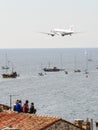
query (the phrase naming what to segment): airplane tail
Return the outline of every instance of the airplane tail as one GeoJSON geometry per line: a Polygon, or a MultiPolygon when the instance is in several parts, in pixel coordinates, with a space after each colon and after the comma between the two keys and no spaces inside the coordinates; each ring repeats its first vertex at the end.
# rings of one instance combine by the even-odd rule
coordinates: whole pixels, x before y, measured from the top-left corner
{"type": "Polygon", "coordinates": [[[74,25],[70,26],[69,30],[72,31],[73,31],[74,26],[72,26],[74,25]]]}

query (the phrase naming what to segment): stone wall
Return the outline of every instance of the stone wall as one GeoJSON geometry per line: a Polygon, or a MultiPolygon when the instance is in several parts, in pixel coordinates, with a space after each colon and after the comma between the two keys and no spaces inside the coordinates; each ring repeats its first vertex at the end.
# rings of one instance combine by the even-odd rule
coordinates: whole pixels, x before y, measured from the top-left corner
{"type": "MultiPolygon", "coordinates": [[[[53,124],[48,126],[49,127],[42,129],[45,130],[81,130],[81,128],[79,128],[79,127],[74,125],[74,124],[71,123],[61,119],[61,120],[58,121],[53,124]]],[[[83,130],[84,130],[84,129],[83,128],[83,130]]]]}

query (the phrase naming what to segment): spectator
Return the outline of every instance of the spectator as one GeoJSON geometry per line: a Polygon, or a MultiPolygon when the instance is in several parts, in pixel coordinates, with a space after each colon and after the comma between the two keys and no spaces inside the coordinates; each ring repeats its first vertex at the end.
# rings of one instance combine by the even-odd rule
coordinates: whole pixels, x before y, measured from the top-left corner
{"type": "Polygon", "coordinates": [[[28,113],[29,107],[28,103],[30,102],[27,100],[26,100],[23,106],[22,110],[24,113],[28,113]]]}
{"type": "Polygon", "coordinates": [[[22,112],[21,100],[17,100],[16,105],[15,107],[14,105],[14,110],[16,110],[18,112],[22,112]]]}
{"type": "Polygon", "coordinates": [[[29,113],[33,113],[34,115],[36,112],[36,110],[34,106],[34,103],[32,101],[30,108],[29,113]]]}

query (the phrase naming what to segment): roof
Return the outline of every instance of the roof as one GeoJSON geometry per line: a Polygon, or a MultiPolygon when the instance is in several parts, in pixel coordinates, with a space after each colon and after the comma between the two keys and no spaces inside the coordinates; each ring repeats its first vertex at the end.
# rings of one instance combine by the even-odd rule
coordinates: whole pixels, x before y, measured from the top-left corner
{"type": "Polygon", "coordinates": [[[8,105],[0,104],[0,110],[9,110],[10,108],[8,105]]]}
{"type": "Polygon", "coordinates": [[[22,130],[32,130],[30,129],[37,130],[41,130],[47,127],[60,120],[61,120],[61,118],[52,116],[45,116],[33,114],[23,113],[19,113],[11,111],[2,111],[4,112],[0,112],[0,129],[3,129],[5,127],[11,127],[18,128],[22,130]]]}

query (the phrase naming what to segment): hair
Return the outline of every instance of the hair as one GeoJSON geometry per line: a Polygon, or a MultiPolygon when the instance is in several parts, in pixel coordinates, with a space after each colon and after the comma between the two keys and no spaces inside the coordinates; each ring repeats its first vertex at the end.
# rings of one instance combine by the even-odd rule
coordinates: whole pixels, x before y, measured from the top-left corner
{"type": "Polygon", "coordinates": [[[34,105],[33,101],[31,104],[34,105]]]}
{"type": "Polygon", "coordinates": [[[28,99],[27,101],[26,99],[25,103],[29,103],[28,99]]]}

